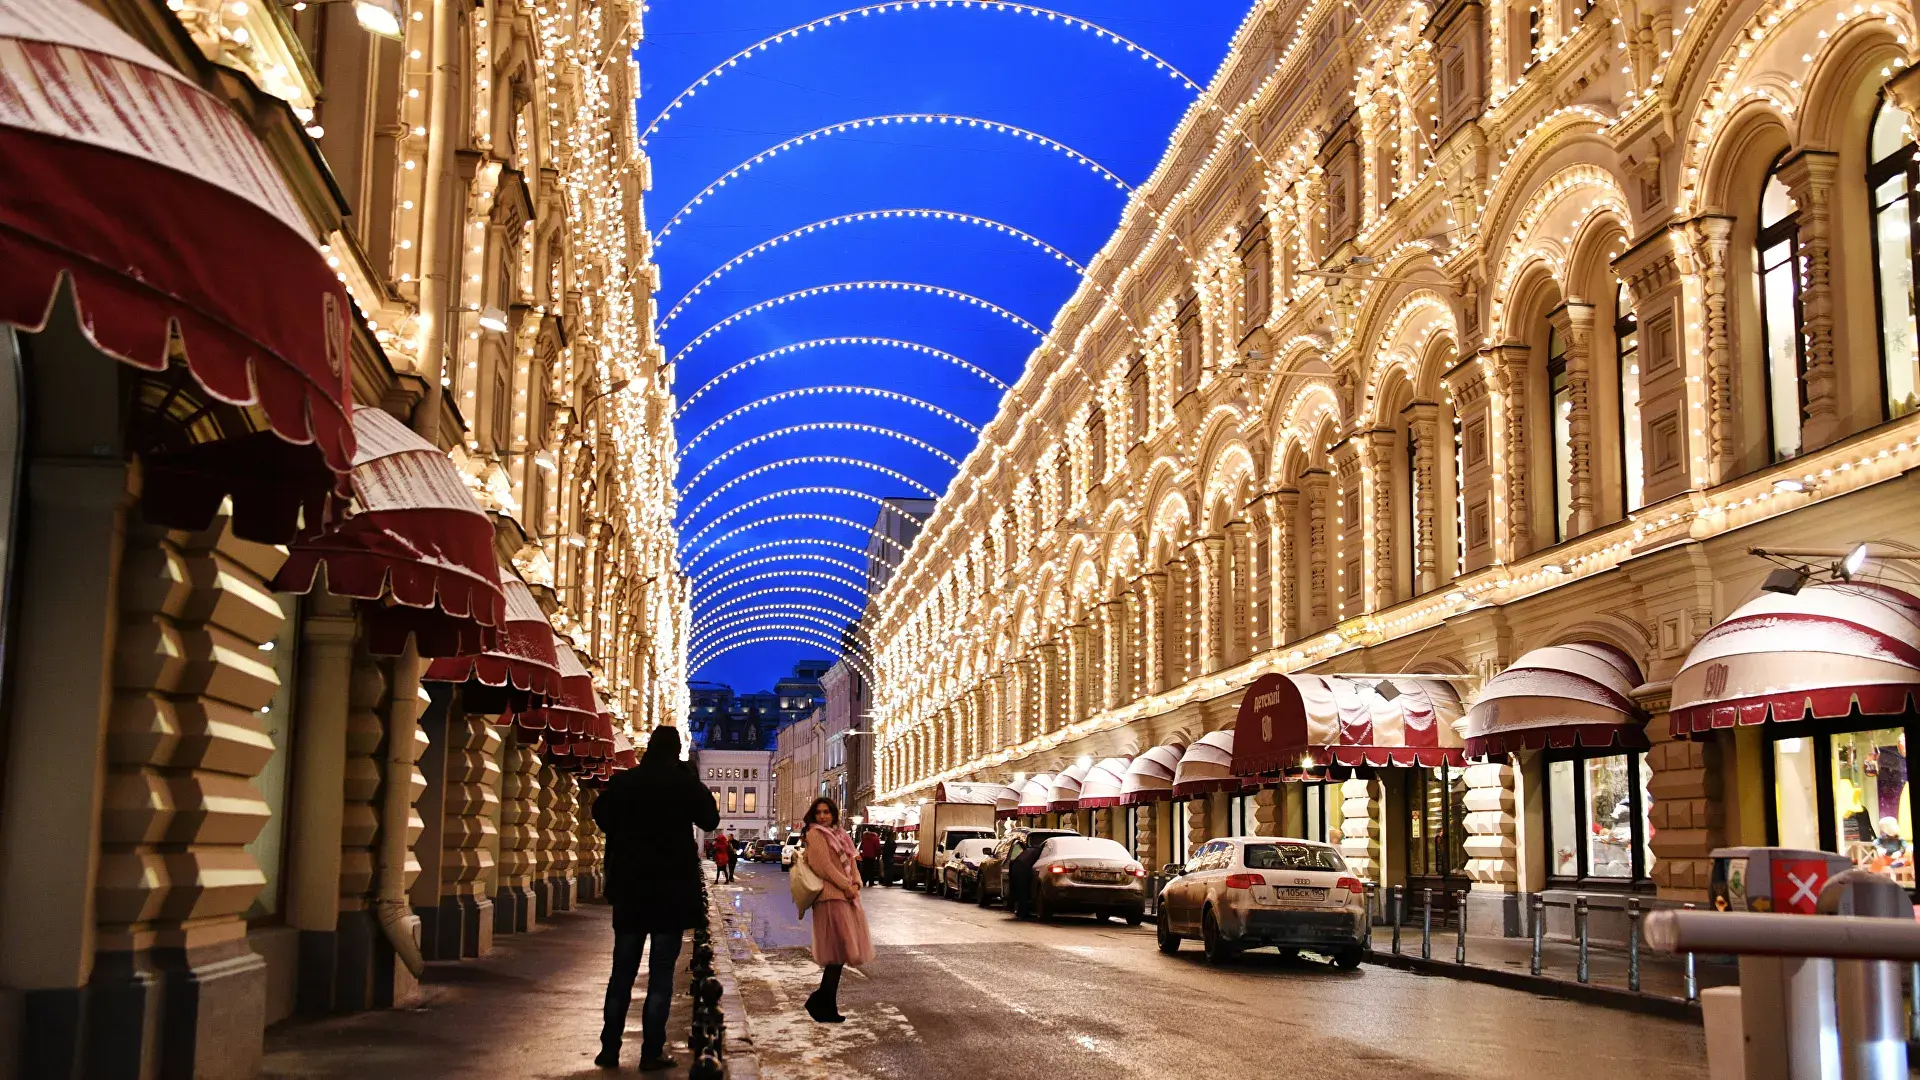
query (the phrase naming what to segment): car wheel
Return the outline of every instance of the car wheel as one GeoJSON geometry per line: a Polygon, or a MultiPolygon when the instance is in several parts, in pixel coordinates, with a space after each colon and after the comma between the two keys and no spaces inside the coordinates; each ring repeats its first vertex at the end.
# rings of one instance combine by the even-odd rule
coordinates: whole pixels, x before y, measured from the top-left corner
{"type": "Polygon", "coordinates": [[[1172,932],[1167,915],[1164,909],[1159,912],[1156,920],[1157,928],[1157,946],[1162,953],[1171,955],[1178,952],[1182,940],[1180,936],[1172,932]]]}
{"type": "Polygon", "coordinates": [[[989,895],[984,887],[984,882],[976,886],[976,902],[979,907],[984,908],[989,907],[989,895]]]}
{"type": "Polygon", "coordinates": [[[1203,913],[1202,928],[1202,938],[1204,954],[1210,964],[1223,965],[1231,961],[1235,953],[1234,949],[1223,937],[1213,912],[1210,908],[1203,913]]]}
{"type": "Polygon", "coordinates": [[[1036,890],[1037,894],[1033,902],[1033,911],[1040,922],[1053,922],[1054,913],[1047,901],[1045,893],[1036,890]]]}
{"type": "Polygon", "coordinates": [[[1334,964],[1340,971],[1354,971],[1360,967],[1363,957],[1362,950],[1356,947],[1344,950],[1335,957],[1334,964]]]}
{"type": "Polygon", "coordinates": [[[1144,922],[1144,915],[1143,911],[1136,910],[1128,912],[1124,917],[1126,924],[1130,927],[1138,927],[1144,922]]]}

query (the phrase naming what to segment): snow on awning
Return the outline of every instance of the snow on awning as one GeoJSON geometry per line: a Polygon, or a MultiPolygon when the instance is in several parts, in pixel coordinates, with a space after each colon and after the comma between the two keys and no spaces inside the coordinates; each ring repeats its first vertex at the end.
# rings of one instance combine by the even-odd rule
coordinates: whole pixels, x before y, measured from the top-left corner
{"type": "Polygon", "coordinates": [[[1920,706],[1920,597],[1875,583],[1835,581],[1809,585],[1792,595],[1763,591],[1701,637],[1672,683],[1670,722],[1675,737],[1758,723],[1843,718],[1857,709],[1862,715],[1889,716],[1908,713],[1920,706]]]}
{"type": "Polygon", "coordinates": [[[203,529],[230,495],[235,533],[263,543],[290,543],[303,516],[309,525],[329,520],[347,501],[356,440],[348,412],[349,297],[276,167],[240,115],[78,0],[0,0],[0,225],[0,323],[44,328],[63,280],[70,280],[81,323],[94,347],[130,366],[157,373],[170,367],[176,331],[187,369],[209,399],[257,410],[272,431],[153,451],[141,447],[143,515],[174,528],[203,529]]]}
{"type": "Polygon", "coordinates": [[[602,712],[590,674],[571,647],[556,635],[554,641],[559,686],[557,694],[549,695],[545,703],[518,712],[513,720],[517,726],[537,731],[543,729],[550,732],[583,736],[592,733],[602,712]]]}
{"type": "Polygon", "coordinates": [[[1245,691],[1236,721],[1231,774],[1242,777],[1301,775],[1319,766],[1464,766],[1463,743],[1453,725],[1464,713],[1458,694],[1448,682],[1411,675],[1393,677],[1390,681],[1398,693],[1390,700],[1381,694],[1375,682],[1335,676],[1271,674],[1260,677],[1245,691]]]}
{"type": "Polygon", "coordinates": [[[465,683],[468,712],[507,714],[533,707],[560,696],[562,685],[556,639],[549,621],[523,581],[504,569],[501,576],[506,602],[506,615],[493,648],[475,654],[434,660],[422,677],[425,681],[465,683]]]}
{"type": "Polygon", "coordinates": [[[295,541],[272,586],[276,591],[309,593],[323,567],[328,592],[369,601],[360,608],[372,653],[399,655],[411,634],[421,657],[444,657],[476,653],[494,644],[507,606],[495,552],[493,522],[474,500],[449,457],[382,409],[361,405],[352,414],[357,444],[351,476],[355,511],[330,528],[309,530],[295,541]]]}
{"type": "Polygon", "coordinates": [[[1171,787],[1172,798],[1180,799],[1215,791],[1238,791],[1249,785],[1232,771],[1235,737],[1231,728],[1206,733],[1188,747],[1178,762],[1171,787]]]}
{"type": "Polygon", "coordinates": [[[935,801],[993,805],[997,817],[1011,817],[1017,812],[1020,795],[1018,790],[1007,785],[981,782],[943,782],[937,785],[935,801]]]}
{"type": "Polygon", "coordinates": [[[1123,774],[1120,801],[1121,805],[1140,805],[1172,799],[1172,783],[1185,747],[1184,743],[1176,740],[1150,748],[1131,761],[1123,774]]]}
{"type": "Polygon", "coordinates": [[[1055,812],[1069,812],[1078,809],[1084,777],[1092,767],[1092,762],[1076,764],[1055,775],[1047,796],[1049,810],[1055,812]]]}
{"type": "Polygon", "coordinates": [[[1078,806],[1082,809],[1098,809],[1121,805],[1124,778],[1130,765],[1130,758],[1123,756],[1101,759],[1091,767],[1081,785],[1078,806]]]}
{"type": "Polygon", "coordinates": [[[1021,788],[1021,795],[1016,814],[1023,816],[1041,815],[1049,812],[1053,774],[1041,773],[1025,781],[1021,788]]]}
{"type": "Polygon", "coordinates": [[[1468,713],[1464,731],[1467,757],[1478,759],[1502,756],[1524,749],[1608,748],[1644,749],[1649,745],[1644,729],[1646,717],[1630,695],[1644,681],[1636,662],[1615,647],[1599,643],[1582,642],[1529,650],[1487,684],[1468,713]]]}

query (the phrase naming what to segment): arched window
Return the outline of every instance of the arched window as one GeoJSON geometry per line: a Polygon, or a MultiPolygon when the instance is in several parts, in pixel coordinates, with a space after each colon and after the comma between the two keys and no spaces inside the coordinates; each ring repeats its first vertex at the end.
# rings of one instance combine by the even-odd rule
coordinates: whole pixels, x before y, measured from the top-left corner
{"type": "Polygon", "coordinates": [[[1916,244],[1915,193],[1920,187],[1920,163],[1910,116],[1893,104],[1883,100],[1876,113],[1870,137],[1868,179],[1871,201],[1885,417],[1892,419],[1920,409],[1920,325],[1915,308],[1916,254],[1920,254],[1920,244],[1916,244]]]}
{"type": "Polygon", "coordinates": [[[1760,228],[1756,243],[1759,278],[1771,461],[1781,461],[1801,452],[1802,380],[1805,358],[1801,331],[1802,317],[1798,271],[1798,208],[1777,172],[1768,176],[1760,206],[1760,228]]]}
{"type": "Polygon", "coordinates": [[[1568,539],[1573,493],[1572,481],[1571,424],[1573,403],[1570,382],[1567,374],[1566,342],[1557,327],[1549,327],[1547,361],[1553,446],[1553,486],[1554,534],[1556,543],[1568,539]]]}
{"type": "Polygon", "coordinates": [[[1637,323],[1624,282],[1619,282],[1616,289],[1614,330],[1616,343],[1616,358],[1620,392],[1622,507],[1629,514],[1644,505],[1644,463],[1641,426],[1637,323]]]}

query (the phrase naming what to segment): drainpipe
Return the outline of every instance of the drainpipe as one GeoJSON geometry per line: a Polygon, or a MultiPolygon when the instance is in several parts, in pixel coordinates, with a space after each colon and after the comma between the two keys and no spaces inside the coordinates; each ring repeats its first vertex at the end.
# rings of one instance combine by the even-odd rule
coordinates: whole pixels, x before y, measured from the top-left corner
{"type": "Polygon", "coordinates": [[[406,874],[409,851],[407,836],[413,809],[412,774],[414,770],[418,722],[422,708],[420,678],[422,666],[413,641],[410,637],[404,654],[396,660],[388,722],[376,869],[377,879],[377,921],[394,952],[416,979],[425,970],[418,938],[419,923],[408,900],[406,874]]]}
{"type": "Polygon", "coordinates": [[[421,215],[423,259],[419,296],[419,318],[426,320],[416,369],[426,382],[426,391],[412,418],[413,429],[437,447],[444,393],[443,376],[455,295],[453,277],[460,237],[458,206],[453,198],[454,158],[460,121],[458,83],[461,70],[455,54],[461,35],[461,6],[451,0],[433,0],[427,145],[421,215]]]}

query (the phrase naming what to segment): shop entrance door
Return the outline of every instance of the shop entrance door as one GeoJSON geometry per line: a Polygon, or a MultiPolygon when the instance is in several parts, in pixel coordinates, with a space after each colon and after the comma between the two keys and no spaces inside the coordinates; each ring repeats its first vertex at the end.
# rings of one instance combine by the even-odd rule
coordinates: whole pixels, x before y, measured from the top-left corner
{"type": "Polygon", "coordinates": [[[1468,887],[1464,828],[1466,784],[1463,770],[1445,765],[1431,768],[1419,767],[1396,770],[1404,793],[1406,873],[1406,924],[1417,925],[1421,917],[1425,889],[1433,889],[1434,926],[1451,925],[1453,894],[1468,887]]]}

